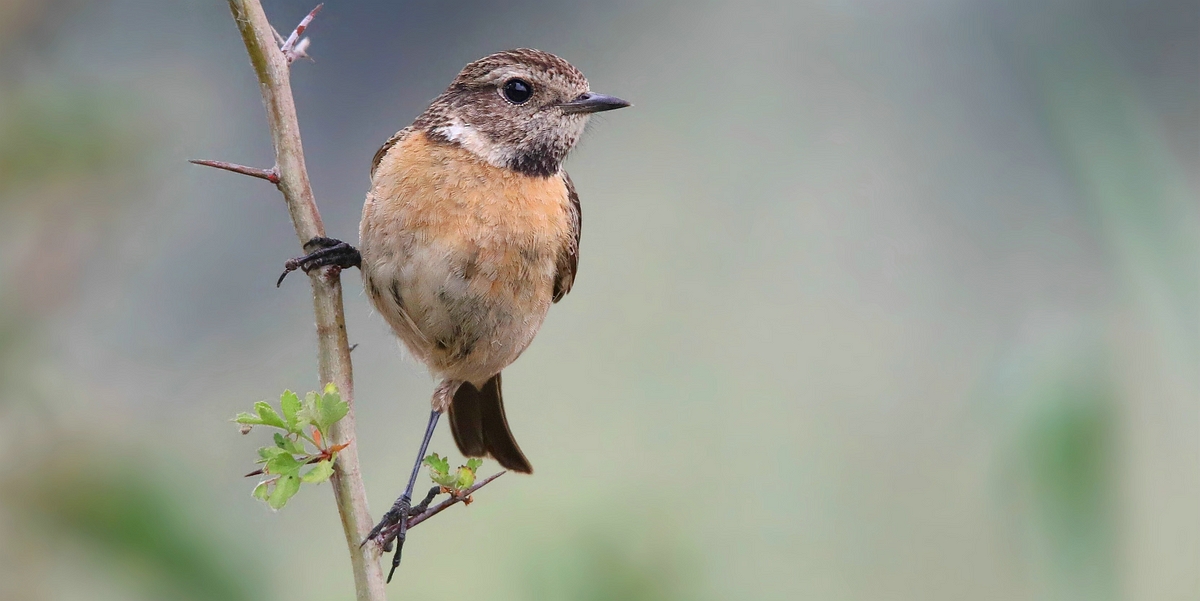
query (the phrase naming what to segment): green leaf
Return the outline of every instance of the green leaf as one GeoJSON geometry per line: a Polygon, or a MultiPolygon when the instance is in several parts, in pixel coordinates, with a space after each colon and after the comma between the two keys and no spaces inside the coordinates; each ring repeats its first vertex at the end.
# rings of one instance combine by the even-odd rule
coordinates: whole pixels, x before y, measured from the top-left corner
{"type": "Polygon", "coordinates": [[[449,466],[448,459],[440,456],[436,453],[432,453],[422,461],[429,467],[431,479],[436,483],[444,487],[453,488],[457,479],[457,474],[448,474],[449,466]]]}
{"type": "Polygon", "coordinates": [[[437,453],[433,453],[427,457],[422,461],[432,470],[430,471],[444,475],[449,471],[449,463],[447,458],[440,457],[437,453]]]}
{"type": "Polygon", "coordinates": [[[272,474],[296,476],[303,465],[304,464],[297,460],[289,453],[283,452],[268,459],[266,463],[266,471],[272,474]]]}
{"type": "Polygon", "coordinates": [[[303,407],[296,393],[286,389],[281,396],[280,400],[280,404],[284,419],[290,432],[300,432],[302,425],[296,416],[303,407]]]}
{"type": "Polygon", "coordinates": [[[233,421],[237,423],[251,425],[262,425],[264,422],[256,415],[245,412],[239,412],[233,421]]]}
{"type": "Polygon", "coordinates": [[[302,409],[297,412],[297,424],[307,424],[316,427],[320,432],[323,438],[328,439],[330,427],[348,414],[349,406],[340,396],[333,384],[328,384],[323,395],[312,392],[307,394],[302,409]]]}
{"type": "Polygon", "coordinates": [[[299,426],[310,425],[315,426],[316,403],[317,393],[309,391],[301,404],[301,408],[297,413],[297,422],[299,426]]]}
{"type": "Polygon", "coordinates": [[[267,501],[269,493],[268,488],[268,481],[264,480],[255,487],[252,493],[253,497],[263,501],[267,501]]]}
{"type": "Polygon", "coordinates": [[[311,483],[315,484],[323,482],[329,479],[333,473],[333,462],[327,460],[319,462],[310,470],[301,477],[301,480],[306,483],[311,483]]]}
{"type": "Polygon", "coordinates": [[[281,475],[276,482],[274,489],[270,493],[267,500],[270,507],[277,510],[283,507],[291,497],[297,493],[300,487],[301,482],[299,477],[294,474],[281,475]]]}
{"type": "Polygon", "coordinates": [[[285,445],[284,449],[289,452],[298,455],[306,455],[307,452],[303,445],[298,440],[287,437],[285,437],[285,445]]]}
{"type": "Polygon", "coordinates": [[[457,470],[456,477],[456,482],[454,488],[457,490],[463,490],[471,487],[475,481],[475,471],[466,466],[462,466],[457,470]]]}
{"type": "Polygon", "coordinates": [[[453,489],[457,481],[457,476],[449,474],[431,473],[431,479],[437,484],[449,489],[453,489]]]}
{"type": "Polygon", "coordinates": [[[288,429],[287,425],[277,411],[265,401],[260,401],[255,403],[255,407],[262,424],[286,430],[288,429]]]}
{"type": "Polygon", "coordinates": [[[277,446],[271,446],[269,447],[261,447],[258,451],[262,460],[268,460],[276,456],[287,453],[287,451],[277,446]]]}
{"type": "Polygon", "coordinates": [[[329,428],[348,414],[349,408],[348,403],[342,400],[335,387],[331,384],[326,386],[326,391],[317,400],[317,416],[315,424],[321,432],[323,438],[328,438],[329,428]]]}
{"type": "Polygon", "coordinates": [[[296,440],[288,436],[283,435],[282,433],[276,432],[274,435],[274,440],[277,448],[280,448],[289,453],[299,455],[304,455],[308,453],[301,444],[296,440]]]}
{"type": "Polygon", "coordinates": [[[473,472],[477,473],[480,466],[481,468],[483,462],[482,459],[476,458],[471,458],[467,460],[466,467],[473,472]]]}

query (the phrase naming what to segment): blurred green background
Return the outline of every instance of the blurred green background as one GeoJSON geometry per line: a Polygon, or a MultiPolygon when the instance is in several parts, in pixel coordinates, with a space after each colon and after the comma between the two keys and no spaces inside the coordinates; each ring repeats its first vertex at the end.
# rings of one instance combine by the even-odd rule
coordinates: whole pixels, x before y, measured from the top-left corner
{"type": "MultiPolygon", "coordinates": [[[[568,165],[585,205],[581,268],[574,292],[553,310],[535,344],[504,376],[510,421],[537,474],[506,477],[413,533],[391,598],[451,599],[1200,600],[1200,8],[1194,0],[885,0],[437,3],[330,0],[311,30],[315,63],[297,63],[293,79],[312,178],[330,235],[354,240],[372,154],[382,141],[417,115],[467,61],[512,46],[540,47],[573,61],[599,90],[633,100],[635,108],[601,116],[568,165]]],[[[272,156],[257,87],[224,1],[0,0],[0,455],[0,599],[353,599],[348,560],[328,486],[305,491],[278,514],[251,498],[247,473],[264,434],[242,437],[228,419],[254,401],[316,388],[311,302],[302,279],[274,288],[282,263],[299,249],[278,194],[262,182],[188,165],[186,158],[215,158],[268,167],[272,156]]],[[[427,414],[431,377],[401,353],[351,272],[345,277],[364,477],[377,516],[401,490],[427,414]]],[[[268,15],[285,32],[311,8],[309,1],[267,0],[268,15]]],[[[445,427],[432,448],[458,458],[445,427]]]]}

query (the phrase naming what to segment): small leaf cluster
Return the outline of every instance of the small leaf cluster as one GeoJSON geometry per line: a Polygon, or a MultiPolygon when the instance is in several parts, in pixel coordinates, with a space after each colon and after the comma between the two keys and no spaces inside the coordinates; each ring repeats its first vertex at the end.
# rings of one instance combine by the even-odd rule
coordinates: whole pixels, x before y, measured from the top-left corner
{"type": "Polygon", "coordinates": [[[450,472],[448,458],[439,456],[436,452],[424,458],[423,463],[429,468],[431,479],[446,491],[457,496],[474,485],[478,469],[482,464],[482,460],[475,458],[468,459],[465,465],[460,466],[454,473],[450,472]]]}
{"type": "Polygon", "coordinates": [[[332,476],[337,452],[345,448],[348,444],[330,445],[330,428],[348,413],[350,407],[340,396],[335,386],[330,382],[321,393],[309,392],[302,402],[294,392],[287,390],[281,395],[279,412],[266,401],[255,402],[253,413],[241,412],[232,420],[242,425],[243,434],[249,433],[254,426],[264,426],[279,430],[273,434],[273,445],[258,449],[260,469],[250,474],[265,476],[253,490],[253,496],[266,502],[273,509],[279,510],[298,492],[302,483],[316,484],[326,481],[332,476]]]}

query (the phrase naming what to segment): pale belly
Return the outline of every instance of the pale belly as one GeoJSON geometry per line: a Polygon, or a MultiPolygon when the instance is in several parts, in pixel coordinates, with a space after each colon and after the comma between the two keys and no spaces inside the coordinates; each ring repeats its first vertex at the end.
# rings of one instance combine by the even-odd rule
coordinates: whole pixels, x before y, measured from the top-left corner
{"type": "Polygon", "coordinates": [[[553,253],[507,244],[501,238],[485,245],[447,243],[409,234],[399,236],[404,240],[390,249],[363,242],[362,253],[369,298],[414,356],[426,364],[435,375],[481,384],[517,359],[534,338],[551,304],[554,270],[553,253]]]}

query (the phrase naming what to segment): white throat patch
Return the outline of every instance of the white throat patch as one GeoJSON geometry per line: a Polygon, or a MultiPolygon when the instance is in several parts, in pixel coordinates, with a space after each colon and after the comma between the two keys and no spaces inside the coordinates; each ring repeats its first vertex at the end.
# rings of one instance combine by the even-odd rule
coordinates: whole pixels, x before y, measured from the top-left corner
{"type": "Polygon", "coordinates": [[[458,143],[465,149],[494,166],[503,168],[508,166],[514,157],[512,152],[501,145],[490,141],[480,132],[475,128],[454,117],[448,124],[437,128],[434,131],[449,140],[458,143]]]}

